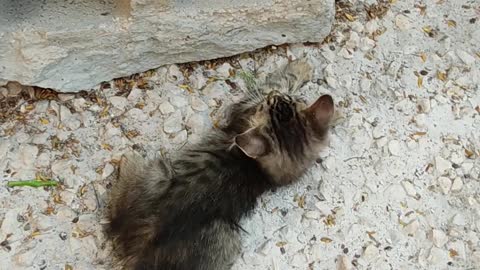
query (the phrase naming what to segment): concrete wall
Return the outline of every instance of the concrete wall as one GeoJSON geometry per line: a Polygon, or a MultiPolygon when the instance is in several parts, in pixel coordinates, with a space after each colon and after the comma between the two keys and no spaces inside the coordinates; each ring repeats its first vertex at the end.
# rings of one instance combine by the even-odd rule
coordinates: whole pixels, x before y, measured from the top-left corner
{"type": "Polygon", "coordinates": [[[190,0],[74,0],[70,1],[56,0],[0,0],[0,81],[17,81],[23,84],[56,89],[63,92],[87,90],[101,82],[143,71],[166,64],[196,61],[228,56],[274,44],[320,41],[329,33],[334,15],[334,0],[206,0],[202,1],[190,0]]]}

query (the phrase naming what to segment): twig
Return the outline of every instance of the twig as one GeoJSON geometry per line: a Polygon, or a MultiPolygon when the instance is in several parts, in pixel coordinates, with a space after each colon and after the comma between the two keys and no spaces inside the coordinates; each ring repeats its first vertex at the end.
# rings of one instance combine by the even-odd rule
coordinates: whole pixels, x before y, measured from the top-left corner
{"type": "Polygon", "coordinates": [[[26,186],[38,188],[38,187],[51,186],[57,186],[59,182],[55,181],[44,181],[34,180],[30,180],[28,181],[9,181],[7,184],[8,187],[13,187],[26,186]]]}

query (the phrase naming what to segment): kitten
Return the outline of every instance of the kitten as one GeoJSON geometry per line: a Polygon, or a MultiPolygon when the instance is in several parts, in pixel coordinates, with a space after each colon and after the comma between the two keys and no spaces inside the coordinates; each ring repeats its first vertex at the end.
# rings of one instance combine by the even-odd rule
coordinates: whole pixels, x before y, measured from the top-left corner
{"type": "Polygon", "coordinates": [[[146,162],[139,155],[131,154],[121,158],[118,181],[112,190],[109,232],[124,269],[147,270],[222,270],[230,269],[241,250],[239,221],[253,211],[260,195],[274,187],[286,185],[299,179],[314,162],[327,139],[329,124],[333,114],[334,104],[330,95],[323,95],[309,106],[293,94],[311,77],[311,67],[305,62],[295,60],[269,77],[262,87],[263,91],[252,92],[240,102],[232,105],[228,124],[219,130],[213,130],[199,143],[188,147],[176,156],[171,163],[163,159],[146,162]]]}

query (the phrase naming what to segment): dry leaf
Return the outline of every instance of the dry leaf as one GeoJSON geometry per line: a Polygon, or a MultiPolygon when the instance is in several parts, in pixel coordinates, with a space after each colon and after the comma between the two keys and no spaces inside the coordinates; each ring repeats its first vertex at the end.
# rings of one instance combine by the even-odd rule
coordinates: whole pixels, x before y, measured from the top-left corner
{"type": "Polygon", "coordinates": [[[355,17],[352,15],[348,13],[345,13],[344,15],[346,19],[352,22],[355,21],[355,17]]]}
{"type": "Polygon", "coordinates": [[[364,96],[360,95],[359,97],[360,99],[363,103],[367,103],[367,100],[364,96]]]}
{"type": "Polygon", "coordinates": [[[423,77],[419,76],[417,80],[417,84],[420,89],[423,85],[423,77]]]}
{"type": "Polygon", "coordinates": [[[427,57],[427,55],[426,54],[422,52],[421,54],[420,52],[420,57],[424,63],[425,61],[426,63],[427,57]]]}
{"type": "Polygon", "coordinates": [[[277,242],[276,245],[278,247],[282,247],[286,245],[288,243],[284,241],[279,241],[281,242],[277,242]]]}
{"type": "Polygon", "coordinates": [[[332,242],[333,240],[329,238],[325,237],[323,237],[319,240],[322,242],[327,243],[327,244],[332,242]]]}
{"type": "Polygon", "coordinates": [[[135,130],[131,130],[126,133],[127,138],[131,139],[137,137],[139,134],[139,132],[135,130]]]}
{"type": "Polygon", "coordinates": [[[428,34],[432,33],[433,30],[431,26],[425,26],[421,29],[426,33],[428,34]]]}
{"type": "Polygon", "coordinates": [[[41,123],[45,125],[49,124],[49,120],[45,118],[41,118],[39,119],[40,123],[41,123]]]}
{"type": "Polygon", "coordinates": [[[468,149],[465,149],[465,154],[467,158],[472,158],[474,156],[474,152],[468,149]]]}
{"type": "Polygon", "coordinates": [[[113,149],[111,145],[105,143],[101,145],[104,150],[112,151],[112,149],[113,149]]]}
{"type": "Polygon", "coordinates": [[[457,251],[453,249],[449,249],[449,256],[453,258],[454,257],[458,256],[459,255],[457,251]]]}
{"type": "Polygon", "coordinates": [[[447,74],[439,71],[437,71],[437,78],[442,81],[446,81],[447,79],[447,74]]]}
{"type": "Polygon", "coordinates": [[[330,227],[335,225],[336,224],[335,221],[335,217],[332,215],[328,215],[325,219],[324,221],[325,225],[330,226],[330,227]]]}
{"type": "Polygon", "coordinates": [[[33,104],[29,104],[25,106],[25,109],[29,111],[33,110],[34,109],[34,105],[33,104]]]}
{"type": "Polygon", "coordinates": [[[448,26],[451,27],[456,27],[457,25],[456,21],[452,20],[448,20],[447,23],[448,26]]]}
{"type": "Polygon", "coordinates": [[[64,270],[73,270],[73,267],[71,265],[67,264],[65,264],[64,270]]]}
{"type": "Polygon", "coordinates": [[[297,202],[297,203],[300,208],[304,208],[305,206],[305,201],[306,197],[305,195],[299,196],[297,195],[299,194],[295,195],[294,201],[297,202]]]}
{"type": "Polygon", "coordinates": [[[193,89],[188,85],[183,84],[178,86],[183,89],[188,91],[189,93],[193,93],[193,89]]]}

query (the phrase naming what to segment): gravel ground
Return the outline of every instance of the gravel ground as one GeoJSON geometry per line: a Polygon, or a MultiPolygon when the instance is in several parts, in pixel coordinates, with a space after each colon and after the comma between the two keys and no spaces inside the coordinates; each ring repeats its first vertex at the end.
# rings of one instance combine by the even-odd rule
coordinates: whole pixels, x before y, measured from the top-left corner
{"type": "Polygon", "coordinates": [[[101,85],[91,93],[63,94],[10,84],[0,92],[0,269],[111,269],[111,248],[102,231],[103,212],[120,155],[131,148],[152,156],[157,150],[167,154],[197,140],[205,131],[222,123],[222,109],[241,95],[246,86],[240,74],[254,73],[260,81],[267,74],[291,59],[306,57],[315,68],[315,77],[301,91],[311,101],[320,94],[329,93],[335,98],[338,113],[329,148],[322,153],[318,163],[300,183],[262,196],[254,216],[242,224],[246,231],[243,254],[233,269],[480,269],[480,89],[480,4],[476,0],[457,0],[391,1],[391,5],[363,7],[377,1],[364,0],[338,4],[337,22],[331,36],[322,44],[278,46],[228,59],[211,62],[169,66],[101,85]],[[7,181],[46,178],[62,183],[54,188],[7,187],[7,181]]]}

